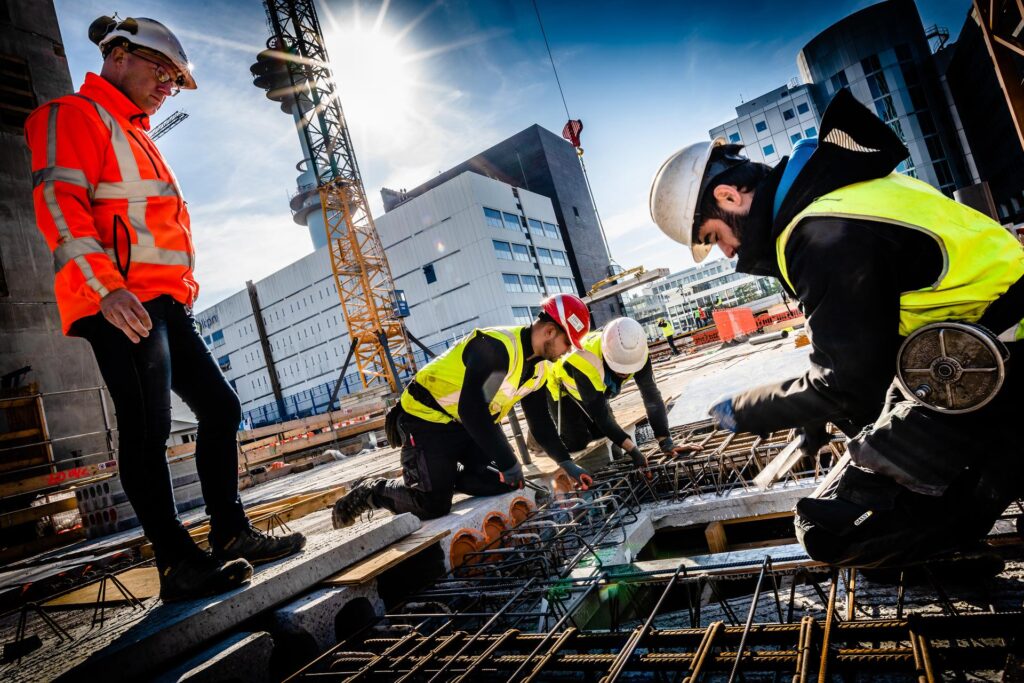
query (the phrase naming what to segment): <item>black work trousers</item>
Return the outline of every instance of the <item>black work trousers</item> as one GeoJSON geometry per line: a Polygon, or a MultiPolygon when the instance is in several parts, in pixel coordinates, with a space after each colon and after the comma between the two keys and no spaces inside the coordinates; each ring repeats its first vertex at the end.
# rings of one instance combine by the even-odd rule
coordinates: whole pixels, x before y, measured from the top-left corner
{"type": "MultiPolygon", "coordinates": [[[[1024,456],[1017,427],[1024,390],[1023,368],[1010,367],[1002,390],[991,403],[971,413],[941,414],[904,399],[894,387],[879,419],[848,444],[853,463],[841,474],[833,487],[797,503],[796,535],[812,558],[835,565],[861,567],[898,567],[922,562],[935,555],[974,544],[984,537],[1013,500],[1024,495],[1024,456]]],[[[1009,343],[1012,364],[1024,350],[1024,343],[1009,343]]]]}
{"type": "Polygon", "coordinates": [[[446,515],[450,511],[453,497],[456,492],[477,496],[491,496],[512,491],[510,487],[501,482],[497,474],[486,469],[492,462],[492,457],[483,452],[465,429],[457,423],[441,424],[433,423],[402,413],[399,419],[404,438],[401,455],[403,478],[379,482],[373,489],[373,503],[397,513],[410,512],[423,519],[432,519],[446,515]]]}
{"type": "Polygon", "coordinates": [[[568,451],[578,451],[584,449],[593,440],[604,437],[596,423],[583,408],[579,402],[563,394],[562,400],[556,401],[548,391],[547,398],[549,411],[558,429],[559,434],[568,451]]]}
{"type": "Polygon", "coordinates": [[[118,469],[122,486],[154,550],[158,564],[168,565],[197,550],[177,515],[165,450],[171,425],[171,390],[178,394],[199,419],[195,457],[203,494],[212,528],[218,534],[231,534],[248,524],[237,490],[236,432],[241,418],[240,402],[198,332],[190,310],[167,295],[143,303],[154,324],[148,335],[135,345],[122,332],[98,314],[75,322],[72,333],[89,341],[114,404],[118,428],[118,469]]]}

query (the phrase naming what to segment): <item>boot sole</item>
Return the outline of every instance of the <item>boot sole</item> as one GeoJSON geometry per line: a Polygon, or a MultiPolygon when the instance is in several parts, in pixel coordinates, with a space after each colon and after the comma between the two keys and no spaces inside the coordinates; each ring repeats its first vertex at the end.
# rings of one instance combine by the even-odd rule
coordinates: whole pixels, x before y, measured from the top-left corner
{"type": "Polygon", "coordinates": [[[171,603],[188,601],[222,594],[240,587],[246,583],[251,579],[253,572],[251,565],[241,570],[241,576],[234,574],[224,575],[222,583],[211,586],[204,591],[185,594],[165,596],[161,590],[160,598],[162,602],[171,603]]]}
{"type": "Polygon", "coordinates": [[[302,551],[305,546],[305,538],[302,543],[296,547],[272,556],[262,557],[254,559],[242,556],[223,557],[215,553],[214,555],[219,561],[224,562],[230,561],[236,559],[245,559],[252,565],[259,565],[271,562],[294,555],[302,551]]]}

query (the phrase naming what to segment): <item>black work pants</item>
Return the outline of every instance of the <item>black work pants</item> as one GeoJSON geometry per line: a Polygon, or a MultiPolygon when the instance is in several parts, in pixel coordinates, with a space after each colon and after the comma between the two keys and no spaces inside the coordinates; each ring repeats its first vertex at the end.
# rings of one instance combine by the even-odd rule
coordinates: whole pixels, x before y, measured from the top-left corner
{"type": "Polygon", "coordinates": [[[171,425],[171,390],[178,394],[199,419],[195,458],[212,530],[228,535],[248,523],[237,490],[236,432],[242,415],[239,400],[200,336],[190,310],[167,295],[143,303],[154,324],[148,335],[136,345],[99,314],[77,321],[71,332],[89,341],[114,404],[118,428],[118,470],[122,485],[151,544],[159,564],[167,565],[197,550],[178,518],[166,456],[166,445],[171,425]]]}
{"type": "Polygon", "coordinates": [[[679,353],[677,346],[676,348],[675,340],[673,336],[668,336],[666,338],[671,349],[673,355],[678,355],[679,353]]]}
{"type": "Polygon", "coordinates": [[[549,411],[558,429],[559,434],[568,451],[578,451],[584,449],[592,440],[604,437],[593,418],[588,415],[579,402],[563,394],[562,399],[556,402],[548,391],[547,398],[549,411]]]}
{"type": "Polygon", "coordinates": [[[441,424],[431,423],[404,413],[398,418],[405,438],[401,454],[403,478],[378,483],[373,489],[373,503],[397,513],[410,512],[423,519],[432,519],[446,515],[450,511],[453,497],[456,492],[477,496],[491,496],[512,491],[510,487],[501,482],[497,474],[486,469],[492,462],[492,457],[483,452],[465,429],[457,423],[441,424]]]}
{"type": "MultiPolygon", "coordinates": [[[[893,389],[879,419],[848,444],[853,464],[841,474],[834,488],[797,502],[796,535],[812,558],[836,565],[862,567],[902,566],[922,562],[935,555],[978,542],[1014,499],[1024,495],[1024,455],[1017,429],[1020,402],[1024,395],[1024,374],[1016,367],[1010,367],[1002,391],[991,403],[971,413],[941,414],[908,401],[893,389]]],[[[1024,352],[1024,343],[1010,343],[1011,359],[1024,352]]]]}

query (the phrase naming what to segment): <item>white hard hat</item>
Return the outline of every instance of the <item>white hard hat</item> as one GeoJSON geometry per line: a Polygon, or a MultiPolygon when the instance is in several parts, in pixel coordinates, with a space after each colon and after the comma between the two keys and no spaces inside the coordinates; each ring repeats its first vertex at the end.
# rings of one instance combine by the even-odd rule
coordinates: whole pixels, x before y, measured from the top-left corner
{"type": "Polygon", "coordinates": [[[197,86],[192,73],[192,66],[180,42],[172,32],[161,23],[152,19],[141,17],[119,20],[106,16],[102,16],[93,21],[89,28],[89,38],[100,47],[101,53],[105,53],[105,46],[116,40],[124,40],[132,44],[160,54],[173,64],[184,78],[184,82],[179,86],[184,89],[196,89],[197,86]]]}
{"type": "Polygon", "coordinates": [[[736,155],[743,146],[730,144],[723,138],[719,137],[707,142],[699,142],[686,146],[668,158],[662,165],[653,179],[649,199],[651,217],[657,226],[672,240],[690,246],[695,262],[701,262],[709,253],[713,245],[694,244],[693,236],[701,195],[712,179],[716,176],[741,162],[737,156],[726,159],[724,164],[710,164],[714,149],[728,146],[727,154],[736,155]]]}
{"type": "Polygon", "coordinates": [[[647,361],[649,353],[646,336],[642,326],[636,320],[626,317],[620,317],[609,322],[604,328],[602,334],[602,347],[604,360],[613,371],[622,374],[632,374],[640,370],[647,361]]]}

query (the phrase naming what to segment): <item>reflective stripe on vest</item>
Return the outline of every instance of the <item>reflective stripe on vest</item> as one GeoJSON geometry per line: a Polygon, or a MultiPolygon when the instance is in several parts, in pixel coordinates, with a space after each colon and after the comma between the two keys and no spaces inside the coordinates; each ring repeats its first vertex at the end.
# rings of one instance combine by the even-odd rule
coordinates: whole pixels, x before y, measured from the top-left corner
{"type": "MultiPolygon", "coordinates": [[[[71,171],[75,169],[60,169],[56,163],[56,128],[59,105],[55,104],[50,107],[48,115],[47,148],[47,167],[33,177],[35,182],[43,184],[43,195],[45,203],[58,232],[58,246],[54,253],[55,265],[60,261],[57,271],[68,261],[74,261],[81,271],[87,285],[101,298],[110,293],[107,287],[98,280],[91,265],[85,257],[85,253],[96,253],[84,248],[86,244],[70,248],[59,256],[57,252],[66,244],[77,242],[71,233],[56,197],[55,182],[68,182],[65,178],[74,175],[62,171],[71,171]]],[[[76,174],[74,184],[82,184],[89,189],[83,173],[80,178],[76,174]]]]}
{"type": "MultiPolygon", "coordinates": [[[[831,217],[887,223],[923,232],[937,241],[943,255],[943,267],[938,279],[931,286],[900,294],[899,335],[904,336],[929,323],[951,320],[973,322],[979,320],[988,306],[1024,275],[1024,250],[1012,235],[989,217],[950,199],[924,182],[898,174],[891,174],[885,178],[863,182],[841,188],[818,198],[791,220],[776,241],[776,256],[783,280],[793,289],[785,257],[786,245],[796,226],[807,217],[831,217]]],[[[1018,339],[1024,338],[1024,321],[1008,332],[1018,339]]]]}
{"type": "Polygon", "coordinates": [[[401,405],[406,412],[424,420],[437,423],[446,423],[459,420],[458,406],[466,371],[462,358],[466,345],[479,334],[487,335],[501,342],[509,357],[509,367],[489,405],[489,410],[496,423],[500,422],[520,399],[544,386],[550,364],[544,361],[538,363],[533,376],[519,387],[518,380],[522,374],[525,361],[525,353],[521,341],[522,327],[484,328],[475,330],[417,372],[415,381],[430,393],[437,403],[446,411],[444,415],[415,399],[407,390],[401,395],[401,405]]]}
{"type": "Polygon", "coordinates": [[[602,335],[601,331],[591,331],[581,341],[581,348],[573,351],[557,361],[553,365],[548,383],[548,388],[555,400],[559,400],[563,390],[577,400],[582,400],[578,385],[574,376],[567,371],[567,366],[572,366],[583,374],[598,393],[603,393],[607,388],[601,343],[602,335]]]}

